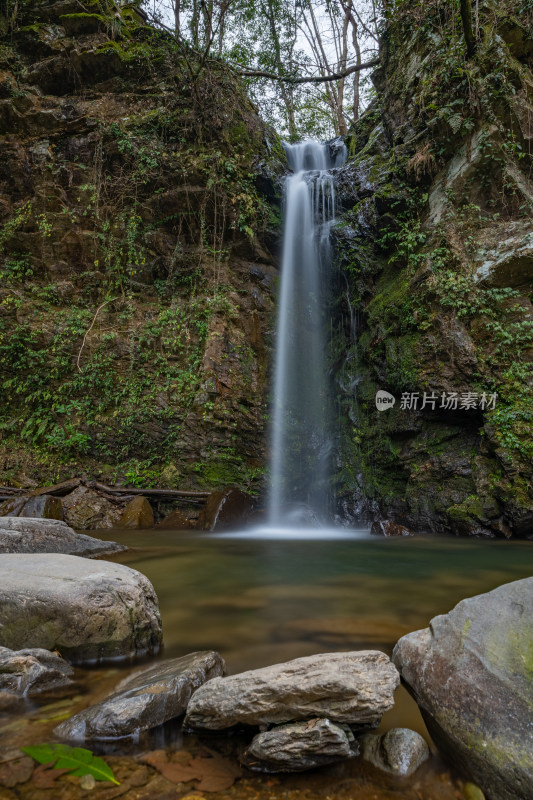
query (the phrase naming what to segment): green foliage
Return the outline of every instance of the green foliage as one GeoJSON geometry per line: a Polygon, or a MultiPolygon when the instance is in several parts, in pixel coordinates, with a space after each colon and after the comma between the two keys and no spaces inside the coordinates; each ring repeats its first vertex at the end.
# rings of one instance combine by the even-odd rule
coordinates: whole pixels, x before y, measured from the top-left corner
{"type": "Polygon", "coordinates": [[[29,279],[33,276],[33,270],[30,268],[27,256],[18,254],[5,259],[3,266],[0,270],[0,281],[6,285],[14,283],[22,282],[29,279]]]}
{"type": "Polygon", "coordinates": [[[15,213],[0,229],[0,252],[1,252],[6,243],[15,233],[15,232],[28,223],[32,215],[32,204],[30,201],[26,201],[23,205],[16,209],[15,213]]]}
{"type": "Polygon", "coordinates": [[[120,785],[110,768],[100,757],[96,756],[89,750],[58,743],[53,743],[25,747],[21,748],[24,753],[28,755],[40,764],[52,764],[53,768],[69,770],[70,774],[79,777],[91,775],[98,781],[109,781],[116,785],[120,785]]]}

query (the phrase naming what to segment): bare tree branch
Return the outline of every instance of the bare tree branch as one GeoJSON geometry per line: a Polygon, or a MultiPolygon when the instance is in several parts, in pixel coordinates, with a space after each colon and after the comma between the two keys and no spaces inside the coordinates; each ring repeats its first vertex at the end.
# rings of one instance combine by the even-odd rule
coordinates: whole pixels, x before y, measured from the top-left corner
{"type": "Polygon", "coordinates": [[[346,77],[356,72],[376,66],[380,64],[380,59],[375,59],[365,63],[355,65],[342,72],[330,74],[325,76],[285,77],[273,73],[256,70],[241,70],[232,65],[227,65],[235,72],[243,77],[261,77],[273,80],[295,84],[308,83],[319,83],[331,81],[336,81],[346,77]]]}

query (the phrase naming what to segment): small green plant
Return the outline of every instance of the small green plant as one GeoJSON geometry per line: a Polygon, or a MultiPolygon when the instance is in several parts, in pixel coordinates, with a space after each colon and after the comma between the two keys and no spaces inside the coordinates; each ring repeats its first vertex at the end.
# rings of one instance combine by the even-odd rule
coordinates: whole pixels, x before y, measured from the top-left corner
{"type": "Polygon", "coordinates": [[[97,781],[109,781],[119,786],[110,767],[100,757],[96,756],[89,750],[77,747],[73,747],[59,743],[43,744],[21,748],[23,752],[40,764],[51,764],[54,769],[67,769],[73,776],[81,777],[91,774],[97,781]]]}

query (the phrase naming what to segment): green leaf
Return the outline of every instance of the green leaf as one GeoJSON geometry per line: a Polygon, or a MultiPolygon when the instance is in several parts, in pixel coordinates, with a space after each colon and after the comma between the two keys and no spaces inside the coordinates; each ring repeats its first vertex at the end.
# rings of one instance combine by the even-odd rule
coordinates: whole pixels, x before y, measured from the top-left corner
{"type": "Polygon", "coordinates": [[[40,764],[53,764],[53,768],[70,770],[73,775],[80,777],[91,774],[96,780],[109,781],[119,785],[110,768],[101,758],[96,756],[89,750],[77,747],[71,747],[67,745],[50,743],[21,748],[23,752],[31,757],[40,764]]]}

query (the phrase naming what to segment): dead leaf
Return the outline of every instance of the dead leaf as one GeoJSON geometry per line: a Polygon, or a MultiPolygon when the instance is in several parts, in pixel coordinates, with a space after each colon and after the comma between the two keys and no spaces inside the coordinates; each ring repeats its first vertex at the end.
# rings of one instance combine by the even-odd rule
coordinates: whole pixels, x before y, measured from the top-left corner
{"type": "Polygon", "coordinates": [[[55,769],[48,764],[44,764],[36,767],[33,772],[32,784],[37,788],[44,789],[55,788],[55,782],[57,778],[70,771],[67,769],[55,769]]]}
{"type": "Polygon", "coordinates": [[[27,756],[22,756],[1,764],[0,765],[0,787],[12,788],[19,784],[28,781],[32,774],[34,764],[33,760],[27,756]]]}
{"type": "Polygon", "coordinates": [[[231,787],[235,781],[241,774],[241,768],[234,762],[221,756],[213,754],[210,758],[197,758],[192,760],[191,765],[195,764],[201,776],[196,788],[201,791],[212,792],[223,791],[231,787]]]}
{"type": "MultiPolygon", "coordinates": [[[[197,791],[211,792],[222,791],[230,788],[241,773],[240,767],[234,762],[211,751],[208,757],[199,756],[192,758],[190,754],[186,754],[182,752],[173,754],[169,760],[166,751],[155,751],[142,758],[145,762],[157,769],[165,778],[175,783],[186,783],[192,781],[198,781],[196,787],[197,791]]],[[[193,794],[187,796],[192,800],[193,794]]]]}

